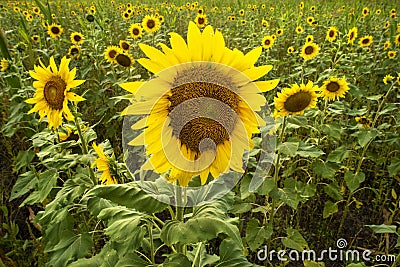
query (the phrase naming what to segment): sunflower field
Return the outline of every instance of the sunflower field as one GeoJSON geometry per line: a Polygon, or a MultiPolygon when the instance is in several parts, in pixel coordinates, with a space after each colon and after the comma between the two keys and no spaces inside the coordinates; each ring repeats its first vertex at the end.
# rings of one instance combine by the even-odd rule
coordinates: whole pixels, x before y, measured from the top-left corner
{"type": "Polygon", "coordinates": [[[23,0],[2,0],[0,4],[0,149],[1,155],[0,266],[136,266],[201,267],[284,266],[329,267],[400,266],[400,36],[399,1],[258,1],[151,1],[107,0],[103,1],[23,0]]]}

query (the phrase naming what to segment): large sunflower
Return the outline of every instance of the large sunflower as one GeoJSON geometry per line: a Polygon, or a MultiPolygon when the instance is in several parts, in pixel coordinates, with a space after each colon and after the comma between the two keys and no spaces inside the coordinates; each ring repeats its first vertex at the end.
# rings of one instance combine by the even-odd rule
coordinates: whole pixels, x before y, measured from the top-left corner
{"type": "Polygon", "coordinates": [[[53,38],[55,38],[60,37],[63,31],[63,29],[60,25],[52,23],[52,24],[48,26],[48,34],[53,38]]]}
{"type": "Polygon", "coordinates": [[[147,15],[143,18],[142,22],[142,26],[143,28],[146,32],[151,34],[159,30],[161,26],[161,24],[157,17],[156,17],[152,15],[147,15]]]}
{"type": "Polygon", "coordinates": [[[346,81],[345,76],[341,79],[334,77],[332,77],[325,81],[323,85],[320,89],[321,93],[321,97],[326,100],[333,100],[341,98],[339,97],[344,97],[345,93],[349,90],[348,84],[346,81]]]}
{"type": "Polygon", "coordinates": [[[318,94],[317,95],[318,86],[314,86],[310,80],[305,86],[303,83],[300,85],[294,84],[289,88],[285,88],[280,92],[277,93],[277,97],[274,98],[275,106],[276,111],[278,116],[299,115],[304,114],[304,110],[315,107],[317,102],[318,94]]]}
{"type": "Polygon", "coordinates": [[[306,42],[304,46],[302,47],[301,56],[304,60],[310,60],[312,59],[318,54],[319,50],[319,46],[316,44],[312,42],[306,42]]]}
{"type": "Polygon", "coordinates": [[[34,66],[34,71],[30,71],[30,76],[37,80],[33,82],[33,85],[36,89],[35,96],[24,101],[27,103],[36,105],[27,113],[39,112],[41,121],[46,115],[48,118],[49,127],[55,129],[62,124],[62,114],[69,121],[73,120],[74,118],[68,107],[68,101],[77,102],[85,100],[84,98],[70,91],[70,89],[78,86],[86,80],[74,80],[76,72],[76,68],[69,70],[69,66],[70,59],[62,58],[59,69],[57,68],[53,56],[50,59],[50,65],[46,68],[40,60],[40,66],[34,66]]]}
{"type": "Polygon", "coordinates": [[[232,50],[226,47],[222,33],[207,25],[202,33],[194,22],[189,22],[187,42],[177,33],[170,33],[171,48],[161,43],[162,51],[144,44],[139,45],[148,58],[142,58],[137,61],[156,76],[148,82],[130,82],[121,84],[121,87],[134,94],[135,102],[124,111],[124,115],[137,115],[142,114],[146,116],[133,125],[132,129],[146,129],[128,144],[135,146],[146,145],[146,154],[150,157],[141,169],[152,170],[157,173],[166,173],[169,181],[179,180],[179,186],[187,186],[192,176],[199,175],[202,184],[205,184],[209,176],[216,178],[232,169],[237,172],[243,172],[242,159],[244,151],[252,148],[251,135],[259,132],[258,127],[266,124],[256,112],[267,102],[261,93],[275,88],[279,80],[252,82],[268,73],[273,67],[269,65],[254,66],[263,50],[260,46],[245,54],[236,49],[232,50]]]}
{"type": "Polygon", "coordinates": [[[116,55],[123,52],[123,51],[120,47],[114,46],[108,46],[105,51],[104,54],[105,59],[109,62],[112,63],[116,63],[115,59],[116,55]]]}
{"type": "Polygon", "coordinates": [[[347,35],[348,37],[348,42],[349,44],[353,44],[355,40],[356,39],[358,34],[358,30],[357,27],[353,27],[348,33],[347,35]]]}

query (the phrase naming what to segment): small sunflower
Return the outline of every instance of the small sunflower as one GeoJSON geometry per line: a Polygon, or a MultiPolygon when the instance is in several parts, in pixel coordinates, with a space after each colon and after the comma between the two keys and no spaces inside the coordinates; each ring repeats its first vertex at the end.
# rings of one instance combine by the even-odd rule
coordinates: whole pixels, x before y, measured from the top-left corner
{"type": "Polygon", "coordinates": [[[315,21],[314,17],[311,16],[307,18],[306,21],[310,26],[311,26],[315,21]]]}
{"type": "Polygon", "coordinates": [[[369,46],[371,45],[373,41],[373,37],[371,36],[363,36],[365,37],[361,37],[358,43],[359,43],[360,46],[365,47],[369,46]]]}
{"type": "Polygon", "coordinates": [[[291,47],[288,47],[287,52],[288,54],[292,54],[295,50],[293,46],[289,46],[291,47]]]}
{"type": "Polygon", "coordinates": [[[395,58],[396,54],[397,54],[396,51],[389,51],[388,53],[388,57],[391,59],[395,58]]]}
{"type": "Polygon", "coordinates": [[[63,29],[60,25],[53,23],[52,24],[48,26],[48,34],[53,38],[55,38],[60,37],[63,31],[63,29]]]}
{"type": "Polygon", "coordinates": [[[382,9],[377,9],[375,13],[376,15],[380,15],[382,11],[380,10],[382,9]]]}
{"type": "Polygon", "coordinates": [[[301,34],[303,31],[303,27],[299,26],[297,26],[295,31],[296,31],[297,34],[301,34]]]}
{"type": "Polygon", "coordinates": [[[246,20],[242,20],[240,21],[241,25],[246,25],[247,21],[246,20]]]}
{"type": "Polygon", "coordinates": [[[353,44],[355,40],[357,37],[358,33],[358,29],[355,27],[354,27],[348,32],[347,37],[348,35],[348,42],[349,44],[353,44]]]}
{"type": "Polygon", "coordinates": [[[364,17],[368,16],[369,12],[369,8],[368,7],[364,7],[362,11],[362,16],[364,17]]]}
{"type": "Polygon", "coordinates": [[[304,46],[302,47],[301,56],[304,60],[310,60],[312,59],[318,54],[319,50],[319,46],[316,44],[312,42],[306,42],[304,46]]]}
{"type": "Polygon", "coordinates": [[[136,38],[142,37],[142,30],[143,32],[141,25],[138,23],[132,23],[129,29],[130,36],[134,39],[138,39],[136,38]]]}
{"type": "Polygon", "coordinates": [[[395,43],[396,45],[400,45],[400,34],[397,34],[395,37],[395,43]]]}
{"type": "Polygon", "coordinates": [[[385,75],[384,79],[383,77],[383,82],[385,85],[389,84],[387,83],[391,81],[395,78],[391,75],[389,73],[388,75],[385,75]]]}
{"type": "Polygon", "coordinates": [[[5,72],[9,67],[9,63],[7,59],[2,59],[0,63],[0,67],[1,67],[0,71],[3,72],[5,72]]]}
{"type": "Polygon", "coordinates": [[[105,51],[104,54],[106,60],[111,63],[116,63],[115,59],[116,55],[123,52],[121,48],[116,46],[108,46],[105,51]]]}
{"type": "Polygon", "coordinates": [[[315,6],[311,6],[310,9],[310,11],[315,11],[316,9],[316,7],[315,6]]]}
{"type": "Polygon", "coordinates": [[[127,53],[121,52],[123,53],[117,53],[115,57],[115,62],[122,67],[126,69],[128,69],[132,68],[133,64],[134,64],[134,60],[132,56],[128,53],[127,53]]]}
{"type": "Polygon", "coordinates": [[[71,42],[76,45],[82,45],[84,40],[84,37],[82,33],[77,32],[73,32],[70,36],[71,42]]]}
{"type": "Polygon", "coordinates": [[[198,14],[195,18],[194,20],[197,25],[197,26],[201,28],[205,26],[208,22],[207,16],[204,14],[198,14]]]}
{"type": "Polygon", "coordinates": [[[387,50],[389,47],[390,49],[391,43],[389,40],[385,42],[384,45],[384,50],[387,50]]]}
{"type": "Polygon", "coordinates": [[[267,21],[264,19],[262,19],[262,26],[264,27],[268,27],[269,25],[268,21],[267,21]]]}
{"type": "Polygon", "coordinates": [[[87,14],[86,16],[86,20],[89,22],[94,22],[95,18],[94,15],[90,14],[87,14]]]}
{"type": "Polygon", "coordinates": [[[262,40],[262,46],[266,49],[267,49],[271,48],[274,44],[274,38],[271,37],[273,36],[265,36],[262,40]]]}
{"type": "Polygon", "coordinates": [[[151,34],[159,30],[161,26],[161,24],[157,17],[156,17],[152,15],[147,15],[143,18],[142,22],[142,26],[143,28],[146,32],[151,34]]]}
{"type": "Polygon", "coordinates": [[[112,160],[109,156],[106,156],[103,150],[94,142],[92,145],[93,148],[99,157],[95,160],[92,166],[92,167],[96,166],[98,170],[102,172],[102,174],[99,180],[100,180],[101,184],[109,185],[112,184],[117,184],[117,183],[116,179],[112,176],[111,172],[111,168],[110,164],[112,160]]]}
{"type": "Polygon", "coordinates": [[[68,51],[68,54],[70,58],[79,58],[79,57],[81,53],[81,49],[80,47],[76,45],[72,45],[72,47],[71,45],[68,51]]]}
{"type": "Polygon", "coordinates": [[[304,2],[300,2],[299,7],[301,9],[305,8],[304,7],[304,2]]]}
{"type": "Polygon", "coordinates": [[[77,102],[85,100],[85,99],[69,90],[82,84],[86,80],[74,80],[76,72],[76,68],[69,70],[69,66],[70,59],[62,58],[59,69],[57,67],[53,57],[51,57],[49,66],[47,67],[40,61],[40,66],[34,66],[34,71],[29,72],[32,77],[38,81],[33,81],[33,85],[36,89],[35,96],[24,101],[27,103],[36,105],[27,113],[39,112],[41,121],[46,115],[48,119],[49,127],[55,129],[62,124],[62,119],[63,115],[69,121],[73,120],[74,118],[68,107],[68,101],[77,102]]]}
{"type": "Polygon", "coordinates": [[[129,50],[131,46],[131,45],[128,41],[124,40],[120,40],[119,42],[119,46],[122,50],[126,52],[126,51],[130,51],[129,50]]]}
{"type": "Polygon", "coordinates": [[[330,27],[327,32],[326,35],[326,40],[330,41],[328,42],[333,42],[336,38],[338,35],[338,31],[336,27],[330,27]]]}
{"type": "Polygon", "coordinates": [[[121,17],[125,20],[126,20],[126,21],[130,19],[131,15],[129,12],[125,11],[121,13],[121,17]]]}
{"type": "Polygon", "coordinates": [[[245,12],[244,9],[241,9],[238,14],[241,16],[244,16],[245,12]]]}
{"type": "Polygon", "coordinates": [[[355,119],[358,124],[362,124],[362,128],[369,128],[372,122],[371,118],[369,118],[365,116],[359,116],[361,117],[356,117],[355,119]]]}
{"type": "Polygon", "coordinates": [[[36,42],[40,40],[40,39],[39,35],[33,35],[31,38],[32,41],[36,42]]]}
{"type": "Polygon", "coordinates": [[[284,32],[283,29],[278,29],[276,32],[277,37],[278,36],[281,36],[283,33],[284,32]]]}
{"type": "Polygon", "coordinates": [[[343,98],[345,94],[350,88],[349,89],[348,84],[346,81],[345,76],[341,79],[334,77],[332,77],[328,79],[330,80],[324,81],[323,85],[320,89],[321,93],[321,98],[322,96],[324,100],[335,100],[341,98],[343,98]]]}
{"type": "Polygon", "coordinates": [[[313,42],[314,40],[314,39],[313,35],[307,35],[306,40],[306,42],[310,43],[308,42],[313,42]]]}
{"type": "Polygon", "coordinates": [[[305,86],[303,83],[299,86],[298,84],[294,84],[289,88],[285,88],[280,92],[277,93],[277,97],[274,98],[275,107],[278,116],[300,115],[304,113],[305,110],[315,107],[319,96],[317,92],[318,90],[318,86],[314,86],[310,80],[305,86]]]}

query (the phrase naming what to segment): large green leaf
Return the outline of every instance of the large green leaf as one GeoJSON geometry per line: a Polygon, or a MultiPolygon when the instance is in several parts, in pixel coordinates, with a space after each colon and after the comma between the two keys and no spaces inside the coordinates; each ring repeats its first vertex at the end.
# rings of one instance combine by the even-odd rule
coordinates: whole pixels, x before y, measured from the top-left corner
{"type": "Polygon", "coordinates": [[[391,163],[388,167],[389,176],[392,177],[399,174],[400,172],[400,159],[396,157],[394,157],[391,159],[391,163]]]}
{"type": "Polygon", "coordinates": [[[324,178],[333,179],[335,175],[336,171],[341,167],[338,164],[330,162],[326,162],[316,161],[312,163],[312,170],[318,175],[324,178]]]}
{"type": "Polygon", "coordinates": [[[289,156],[295,156],[297,151],[299,147],[299,142],[291,142],[287,141],[289,142],[285,142],[278,145],[277,150],[282,153],[289,156]]]}
{"type": "Polygon", "coordinates": [[[350,156],[350,152],[347,150],[346,146],[342,146],[337,148],[329,154],[327,158],[327,162],[341,163],[342,161],[350,156]]]}
{"type": "Polygon", "coordinates": [[[399,235],[396,231],[396,225],[387,225],[383,224],[381,225],[366,225],[369,227],[376,233],[393,233],[399,235]]]}
{"type": "Polygon", "coordinates": [[[350,171],[347,171],[344,177],[346,184],[350,191],[353,192],[358,188],[359,188],[360,184],[365,180],[365,174],[361,172],[360,172],[357,174],[355,174],[350,171]]]}
{"type": "Polygon", "coordinates": [[[45,199],[56,184],[57,180],[59,176],[58,174],[59,173],[54,170],[47,170],[44,172],[39,174],[39,177],[37,185],[36,191],[32,192],[28,198],[24,200],[24,202],[19,206],[23,206],[27,204],[32,204],[36,203],[41,202],[45,199]]]}
{"type": "Polygon", "coordinates": [[[92,247],[93,243],[91,236],[87,233],[83,233],[72,237],[68,239],[63,239],[55,246],[51,250],[47,250],[51,257],[48,263],[49,266],[65,266],[69,263],[85,256],[92,247]]]}
{"type": "Polygon", "coordinates": [[[202,206],[195,209],[191,218],[189,218],[186,222],[176,221],[178,220],[167,221],[163,227],[161,233],[161,239],[168,245],[179,243],[186,244],[192,244],[212,239],[223,233],[230,237],[242,247],[242,243],[239,231],[236,225],[233,223],[235,219],[229,218],[226,213],[233,203],[233,193],[229,193],[223,198],[211,203],[202,206]]]}
{"type": "Polygon", "coordinates": [[[38,181],[34,171],[29,171],[20,175],[13,188],[12,189],[11,194],[10,201],[14,199],[22,196],[37,185],[38,181]]]}
{"type": "Polygon", "coordinates": [[[303,237],[298,230],[291,228],[286,229],[287,237],[282,238],[282,242],[284,246],[300,251],[304,251],[303,250],[308,248],[308,245],[306,241],[303,237]]]}
{"type": "Polygon", "coordinates": [[[260,248],[264,241],[265,240],[270,238],[272,234],[272,230],[270,226],[270,225],[260,227],[259,224],[258,220],[254,219],[250,219],[248,223],[247,222],[246,235],[246,240],[251,250],[254,251],[260,248]]]}
{"type": "Polygon", "coordinates": [[[160,265],[163,267],[190,267],[192,266],[190,262],[186,256],[182,254],[178,253],[177,254],[173,254],[169,255],[169,256],[164,264],[160,265]]]}
{"type": "Polygon", "coordinates": [[[138,211],[149,213],[149,214],[159,212],[165,209],[167,205],[153,198],[153,197],[142,190],[140,188],[136,183],[127,183],[129,184],[107,185],[99,185],[95,187],[89,191],[84,195],[84,201],[87,201],[88,208],[90,212],[97,216],[103,208],[112,206],[113,203],[117,205],[123,206],[134,209],[138,211]],[[100,204],[106,205],[104,207],[100,204]]]}
{"type": "Polygon", "coordinates": [[[364,147],[377,136],[379,132],[375,129],[374,128],[370,129],[361,129],[357,134],[359,146],[364,147]]]}
{"type": "Polygon", "coordinates": [[[230,239],[226,239],[221,242],[220,248],[219,246],[220,261],[214,266],[219,267],[250,267],[254,266],[254,265],[248,262],[245,256],[243,256],[242,249],[238,246],[236,242],[230,239]]]}

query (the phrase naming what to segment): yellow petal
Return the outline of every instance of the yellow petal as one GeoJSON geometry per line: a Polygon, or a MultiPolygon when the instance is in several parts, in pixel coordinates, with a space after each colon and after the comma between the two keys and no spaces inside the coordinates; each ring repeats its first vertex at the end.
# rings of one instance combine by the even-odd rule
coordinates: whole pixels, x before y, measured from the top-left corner
{"type": "Polygon", "coordinates": [[[214,44],[213,43],[214,37],[214,33],[213,28],[209,25],[207,26],[206,26],[202,33],[202,37],[203,51],[202,60],[205,61],[210,61],[212,56],[213,50],[214,50],[216,45],[214,44]]]}
{"type": "Polygon", "coordinates": [[[248,76],[250,80],[254,81],[267,74],[273,67],[272,65],[262,65],[264,66],[253,67],[242,72],[248,76]]]}
{"type": "Polygon", "coordinates": [[[266,92],[271,90],[275,88],[278,84],[280,80],[281,79],[273,79],[275,80],[261,81],[257,81],[253,83],[258,87],[261,92],[266,92]]]}
{"type": "Polygon", "coordinates": [[[78,102],[86,100],[86,99],[72,92],[67,92],[66,94],[66,98],[70,101],[78,102]]]}
{"type": "Polygon", "coordinates": [[[179,60],[182,63],[188,62],[190,61],[190,57],[188,48],[185,41],[184,40],[179,34],[172,32],[173,33],[169,33],[170,37],[170,42],[172,49],[175,53],[175,55],[179,60]]]}
{"type": "Polygon", "coordinates": [[[190,21],[189,24],[187,36],[188,47],[192,62],[193,61],[201,61],[202,57],[202,39],[201,35],[200,30],[194,22],[190,21]]]}
{"type": "Polygon", "coordinates": [[[164,69],[162,65],[159,63],[146,58],[140,58],[142,59],[138,59],[139,64],[140,64],[149,71],[155,74],[156,74],[164,69]]]}
{"type": "Polygon", "coordinates": [[[140,146],[145,145],[145,135],[143,132],[141,133],[136,137],[128,143],[128,145],[133,146],[140,146]]]}
{"type": "Polygon", "coordinates": [[[125,83],[119,84],[120,87],[129,92],[133,94],[135,94],[140,87],[141,86],[146,83],[144,82],[127,82],[125,83]]]}
{"type": "Polygon", "coordinates": [[[53,73],[58,74],[58,71],[53,55],[50,59],[50,66],[53,72],[53,73]]]}

